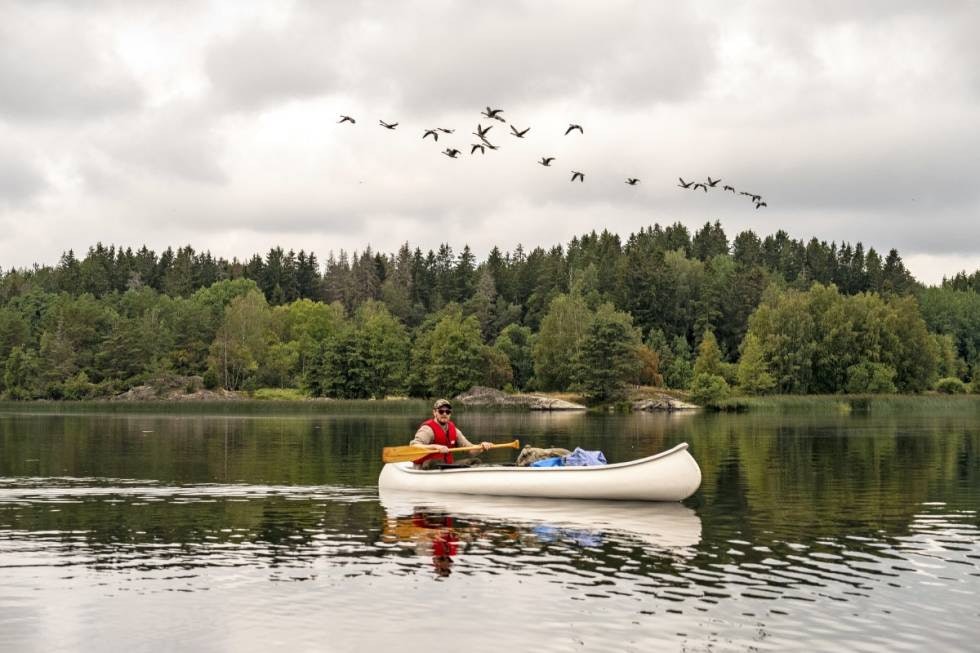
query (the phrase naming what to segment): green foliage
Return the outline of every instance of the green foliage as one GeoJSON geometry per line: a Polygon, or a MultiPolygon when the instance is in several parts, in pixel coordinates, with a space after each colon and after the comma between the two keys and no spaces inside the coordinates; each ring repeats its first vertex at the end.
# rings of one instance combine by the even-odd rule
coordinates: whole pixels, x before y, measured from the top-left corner
{"type": "Polygon", "coordinates": [[[218,384],[236,388],[304,386],[313,394],[378,397],[393,393],[428,394],[473,382],[509,383],[501,362],[508,359],[511,386],[564,390],[581,381],[578,359],[595,314],[605,302],[627,315],[648,340],[632,348],[639,365],[623,367],[618,383],[662,383],[673,388],[688,388],[696,374],[717,375],[746,392],[835,393],[858,387],[889,387],[883,369],[895,370],[890,382],[898,392],[920,392],[933,387],[936,377],[980,378],[980,273],[958,275],[938,288],[918,288],[894,249],[883,256],[861,244],[795,240],[784,231],[761,237],[747,230],[730,239],[718,221],[691,233],[681,224],[645,227],[625,239],[608,231],[586,233],[561,246],[504,252],[495,247],[481,263],[465,245],[456,252],[447,242],[425,252],[406,243],[390,256],[371,250],[331,255],[322,269],[314,255],[275,248],[242,261],[219,259],[186,246],[157,253],[96,244],[81,258],[67,251],[56,265],[0,273],[0,370],[5,372],[15,349],[13,395],[30,397],[77,395],[114,392],[163,372],[196,377],[210,369],[218,384]],[[436,327],[449,313],[460,312],[453,326],[436,327]],[[432,353],[440,347],[453,364],[444,365],[432,353]],[[473,319],[477,336],[462,322],[473,319]],[[698,344],[695,362],[689,343],[698,344]]]}
{"type": "Polygon", "coordinates": [[[321,385],[318,394],[339,399],[353,399],[370,397],[371,389],[368,382],[366,364],[357,342],[355,329],[348,325],[345,329],[323,344],[322,354],[313,366],[314,373],[320,377],[321,385]]]}
{"type": "Polygon", "coordinates": [[[202,380],[205,389],[210,390],[216,390],[220,385],[220,381],[217,372],[213,369],[208,368],[204,373],[202,380]]]}
{"type": "Polygon", "coordinates": [[[918,313],[914,297],[883,297],[863,293],[851,296],[841,296],[836,287],[814,284],[808,292],[770,288],[759,307],[751,317],[749,334],[755,337],[766,372],[772,375],[779,393],[839,392],[853,388],[867,387],[867,392],[920,392],[931,386],[937,368],[938,354],[935,342],[918,313]],[[887,379],[886,368],[894,371],[894,377],[887,379]]]}
{"type": "Polygon", "coordinates": [[[721,375],[705,373],[701,373],[694,376],[691,382],[690,389],[690,397],[693,402],[700,405],[712,405],[729,397],[731,393],[730,387],[726,380],[721,375]]]}
{"type": "Polygon", "coordinates": [[[526,388],[533,373],[533,336],[530,328],[516,324],[510,324],[501,331],[494,343],[494,347],[507,356],[511,367],[512,386],[520,390],[526,388]]]}
{"type": "Polygon", "coordinates": [[[271,325],[277,341],[289,346],[290,361],[295,364],[289,371],[290,378],[300,382],[310,373],[312,363],[321,350],[322,343],[332,339],[344,328],[346,323],[343,307],[337,302],[326,304],[306,299],[300,299],[290,304],[276,307],[273,311],[271,325]]]}
{"type": "Polygon", "coordinates": [[[953,377],[962,378],[966,376],[968,370],[966,365],[963,360],[957,356],[956,341],[952,334],[931,334],[937,355],[937,368],[936,373],[940,378],[947,377],[953,377]]]}
{"type": "Polygon", "coordinates": [[[0,361],[5,360],[14,347],[23,347],[27,345],[30,337],[30,326],[27,320],[18,311],[3,306],[0,310],[0,361]]]}
{"type": "Polygon", "coordinates": [[[294,341],[274,342],[268,346],[259,364],[257,383],[266,386],[270,386],[278,388],[294,387],[298,380],[296,374],[299,364],[300,355],[298,342],[294,341]]]}
{"type": "Polygon", "coordinates": [[[863,362],[847,368],[847,379],[846,392],[853,394],[887,394],[897,392],[894,380],[896,376],[896,370],[888,365],[880,363],[863,362]]]}
{"type": "MultiPolygon", "coordinates": [[[[980,359],[980,296],[977,292],[976,288],[964,283],[951,282],[938,288],[928,288],[919,292],[917,297],[920,307],[922,317],[930,331],[943,335],[949,335],[954,339],[957,357],[969,365],[968,375],[976,375],[979,367],[977,364],[980,359]]],[[[952,376],[947,370],[946,375],[952,376]]]]}
{"type": "Polygon", "coordinates": [[[150,306],[134,317],[119,317],[113,321],[111,329],[103,340],[100,350],[96,355],[95,366],[99,374],[99,378],[114,378],[127,385],[150,373],[158,371],[168,366],[167,356],[174,348],[173,333],[163,319],[160,310],[154,306],[150,306]]]}
{"type": "Polygon", "coordinates": [[[597,401],[610,401],[624,397],[628,381],[637,376],[640,365],[636,350],[640,343],[639,331],[633,327],[631,315],[616,310],[611,304],[606,303],[599,307],[579,343],[574,356],[574,380],[586,396],[597,401]]]}
{"type": "Polygon", "coordinates": [[[936,391],[945,394],[967,394],[967,386],[960,379],[953,377],[946,377],[938,380],[935,386],[936,391]]]}
{"type": "Polygon", "coordinates": [[[485,346],[481,349],[483,360],[483,379],[481,384],[488,387],[499,389],[507,387],[513,387],[513,373],[510,359],[505,352],[495,347],[485,346]]]}
{"type": "Polygon", "coordinates": [[[667,362],[663,368],[664,382],[668,388],[684,389],[688,388],[694,375],[693,366],[691,359],[691,352],[686,339],[682,336],[676,336],[668,350],[667,362]]]}
{"type": "Polygon", "coordinates": [[[760,305],[750,319],[749,333],[754,334],[762,345],[768,373],[775,379],[777,393],[809,393],[813,381],[813,358],[816,352],[815,326],[808,308],[808,297],[797,291],[782,292],[771,286],[766,292],[760,305]]]}
{"type": "Polygon", "coordinates": [[[233,280],[222,280],[196,291],[192,298],[195,302],[210,309],[216,315],[221,315],[226,307],[236,298],[243,297],[254,292],[261,292],[254,280],[246,279],[235,279],[233,280]]]}
{"type": "Polygon", "coordinates": [[[225,308],[222,323],[209,350],[209,367],[217,373],[221,386],[228,389],[246,389],[255,382],[255,375],[259,368],[259,362],[265,354],[268,347],[268,326],[270,318],[269,308],[263,295],[253,288],[244,295],[235,296],[225,308]]]}
{"type": "Polygon", "coordinates": [[[379,302],[367,302],[359,308],[355,318],[355,346],[358,356],[365,366],[364,376],[372,397],[381,398],[403,391],[407,372],[407,363],[410,347],[410,341],[406,328],[379,302]]]}
{"type": "Polygon", "coordinates": [[[186,375],[198,373],[207,366],[208,351],[223,317],[223,308],[216,315],[210,307],[195,299],[175,299],[169,303],[166,320],[173,338],[172,345],[167,357],[169,366],[177,373],[186,375]]]}
{"type": "Polygon", "coordinates": [[[698,355],[694,365],[694,372],[695,376],[705,374],[722,376],[722,356],[717,341],[713,332],[707,329],[704,334],[698,349],[698,355]]]}
{"type": "Polygon", "coordinates": [[[485,362],[479,324],[475,316],[464,317],[460,305],[450,304],[445,309],[422,325],[412,349],[409,382],[409,393],[418,396],[454,396],[483,381],[485,362]]]}
{"type": "Polygon", "coordinates": [[[576,363],[574,357],[580,346],[581,341],[589,330],[593,317],[584,300],[580,296],[563,294],[554,298],[549,305],[548,311],[541,322],[541,327],[533,348],[534,370],[536,387],[545,390],[558,390],[568,388],[575,380],[576,363]]]}
{"type": "Polygon", "coordinates": [[[63,383],[62,390],[63,399],[74,400],[80,400],[89,399],[97,395],[97,387],[89,381],[89,379],[85,372],[80,372],[63,383]]]}
{"type": "Polygon", "coordinates": [[[742,354],[737,369],[737,381],[739,391],[745,394],[754,395],[770,394],[774,389],[776,384],[774,379],[767,369],[763,348],[757,336],[750,332],[743,342],[742,354]]]}
{"type": "Polygon", "coordinates": [[[367,398],[382,398],[401,389],[405,380],[409,345],[408,336],[404,327],[381,303],[367,302],[360,307],[354,320],[337,326],[319,342],[319,349],[310,362],[304,375],[306,388],[314,395],[348,399],[367,398]]]}
{"type": "Polygon", "coordinates": [[[39,364],[36,354],[31,350],[16,346],[11,351],[6,360],[4,371],[4,385],[7,396],[13,399],[30,399],[37,396],[39,383],[38,374],[39,364]]]}
{"type": "Polygon", "coordinates": [[[280,388],[257,388],[251,395],[253,399],[275,401],[300,401],[308,398],[306,394],[300,390],[295,388],[280,388]]]}

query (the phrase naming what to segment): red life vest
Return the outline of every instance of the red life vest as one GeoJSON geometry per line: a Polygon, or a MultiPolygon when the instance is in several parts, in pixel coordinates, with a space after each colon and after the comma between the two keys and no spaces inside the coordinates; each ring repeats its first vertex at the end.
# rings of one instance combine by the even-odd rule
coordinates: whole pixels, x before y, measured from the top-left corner
{"type": "Polygon", "coordinates": [[[452,530],[448,529],[439,533],[432,541],[433,549],[433,556],[437,558],[444,557],[451,557],[458,554],[458,546],[459,539],[452,530]]]}
{"type": "MultiPolygon", "coordinates": [[[[443,445],[453,449],[456,445],[457,439],[456,427],[452,421],[448,421],[448,436],[439,423],[434,419],[430,419],[422,424],[430,427],[434,434],[434,444],[443,445]]],[[[420,466],[426,461],[432,459],[438,459],[447,464],[452,464],[454,461],[452,454],[432,453],[415,462],[415,466],[420,466]]]]}

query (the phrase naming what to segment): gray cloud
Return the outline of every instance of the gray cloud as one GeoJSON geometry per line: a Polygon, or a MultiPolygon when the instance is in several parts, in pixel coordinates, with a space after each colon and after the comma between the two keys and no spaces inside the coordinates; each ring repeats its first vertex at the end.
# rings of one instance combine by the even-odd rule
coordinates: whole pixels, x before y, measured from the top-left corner
{"type": "Polygon", "coordinates": [[[681,220],[693,230],[718,218],[731,236],[747,227],[763,235],[784,227],[795,237],[858,241],[885,251],[892,247],[934,265],[953,253],[980,258],[979,189],[970,176],[980,139],[973,124],[980,108],[980,43],[973,34],[980,6],[968,0],[928,4],[903,0],[724,3],[672,5],[621,0],[602,4],[505,0],[494,4],[301,1],[272,10],[234,3],[161,10],[149,29],[144,5],[111,2],[74,9],[70,3],[0,5],[0,115],[23,152],[45,152],[44,163],[11,155],[0,166],[0,186],[9,185],[0,218],[31,220],[66,239],[58,248],[84,250],[91,240],[156,238],[205,243],[220,253],[246,255],[273,246],[393,250],[404,238],[424,246],[444,239],[485,252],[492,245],[552,246],[593,227],[626,234],[650,223],[681,220]],[[486,104],[503,107],[508,120],[532,130],[522,142],[498,122],[490,137],[502,150],[470,157],[471,131],[486,104]],[[766,196],[768,211],[722,193],[690,194],[675,187],[677,175],[700,179],[709,174],[766,196]],[[439,125],[458,129],[437,144],[421,140],[422,128],[439,125]],[[585,135],[562,136],[569,120],[585,125],[585,135]],[[57,231],[69,213],[86,228],[57,231]],[[336,126],[336,114],[351,112],[358,125],[336,126]],[[439,154],[448,145],[466,153],[456,162],[439,154]],[[377,127],[377,118],[402,122],[395,133],[377,127]],[[586,184],[570,184],[570,169],[586,171],[586,184]],[[534,163],[545,154],[559,157],[551,170],[534,163]],[[643,179],[636,189],[623,185],[626,175],[643,179]],[[44,191],[45,203],[29,202],[44,191]]]}
{"type": "Polygon", "coordinates": [[[142,92],[138,84],[106,47],[87,34],[75,16],[41,6],[24,8],[8,4],[0,13],[3,18],[0,22],[0,115],[14,120],[33,121],[55,119],[85,119],[128,111],[138,107],[142,100],[142,92]]]}
{"type": "Polygon", "coordinates": [[[47,182],[39,167],[23,156],[18,156],[9,150],[0,157],[0,206],[18,206],[28,201],[43,191],[47,186],[47,182]]]}
{"type": "MultiPolygon", "coordinates": [[[[194,108],[185,108],[163,113],[147,113],[128,122],[124,130],[120,130],[114,125],[101,130],[93,138],[93,157],[101,160],[120,174],[145,174],[162,178],[202,184],[224,184],[228,179],[219,161],[224,147],[221,139],[215,132],[211,117],[194,108]]],[[[107,172],[106,166],[98,166],[107,172]]]]}
{"type": "Polygon", "coordinates": [[[301,26],[295,32],[259,27],[253,27],[212,46],[207,55],[205,67],[217,100],[223,108],[234,110],[259,108],[272,103],[319,95],[337,90],[338,75],[331,57],[329,40],[325,43],[322,35],[317,35],[301,26]]]}
{"type": "Polygon", "coordinates": [[[398,105],[413,114],[480,108],[491,102],[506,107],[529,107],[554,100],[570,100],[582,105],[631,105],[682,99],[697,91],[713,65],[715,53],[710,41],[711,27],[684,6],[672,6],[668,12],[628,3],[611,3],[600,12],[593,6],[574,6],[567,3],[508,2],[476,7],[470,5],[434,6],[426,3],[400,4],[389,10],[390,29],[363,31],[349,45],[358,57],[357,68],[350,77],[354,85],[387,91],[398,105]],[[414,29],[404,30],[398,26],[412,22],[414,29]]]}
{"type": "Polygon", "coordinates": [[[422,2],[362,6],[359,12],[334,3],[299,3],[286,24],[278,27],[249,27],[210,47],[206,68],[217,98],[226,106],[252,108],[293,99],[357,90],[358,99],[379,105],[389,103],[415,117],[464,109],[478,109],[489,103],[529,107],[554,99],[573,99],[583,105],[630,105],[681,100],[697,92],[715,65],[712,24],[682,6],[659,9],[621,2],[604,11],[557,2],[540,3],[514,1],[487,5],[438,5],[422,2]]]}

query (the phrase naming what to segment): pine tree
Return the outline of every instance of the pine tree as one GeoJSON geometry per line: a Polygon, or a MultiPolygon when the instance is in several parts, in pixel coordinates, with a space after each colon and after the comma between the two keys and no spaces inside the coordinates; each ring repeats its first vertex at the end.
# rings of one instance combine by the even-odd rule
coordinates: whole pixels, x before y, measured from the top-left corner
{"type": "Polygon", "coordinates": [[[631,317],[626,313],[616,311],[612,305],[607,303],[600,306],[582,338],[574,357],[575,365],[574,380],[586,395],[597,401],[606,401],[623,398],[630,381],[636,378],[640,365],[635,349],[640,343],[639,332],[633,327],[631,317]]]}

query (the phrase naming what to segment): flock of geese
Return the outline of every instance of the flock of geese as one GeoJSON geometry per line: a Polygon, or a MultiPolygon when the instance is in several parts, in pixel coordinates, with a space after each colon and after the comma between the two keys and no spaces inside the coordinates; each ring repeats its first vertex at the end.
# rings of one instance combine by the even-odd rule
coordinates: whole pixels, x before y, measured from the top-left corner
{"type": "MultiPolygon", "coordinates": [[[[474,155],[478,152],[483,156],[487,149],[497,150],[501,147],[490,142],[488,135],[494,124],[483,126],[481,121],[472,133],[479,141],[470,145],[470,155],[474,155]]],[[[679,187],[686,189],[703,189],[705,193],[711,188],[715,188],[721,179],[712,180],[709,175],[706,182],[685,182],[681,177],[679,187]]],[[[449,135],[454,133],[455,129],[437,127],[424,130],[421,138],[424,140],[431,137],[434,142],[438,142],[441,135],[449,135]]],[[[503,109],[487,107],[480,115],[488,119],[507,124],[506,120],[502,117],[503,109]]],[[[524,139],[531,127],[520,129],[513,124],[509,124],[511,136],[524,139]]],[[[767,205],[759,195],[742,191],[740,195],[748,196],[755,204],[756,209],[767,205]]],[[[580,124],[570,123],[564,133],[565,137],[575,131],[584,135],[584,128],[580,124]]],[[[457,159],[462,153],[458,148],[448,147],[441,153],[450,158],[457,159]]],[[[570,181],[584,183],[586,174],[572,169],[570,181]]],[[[553,156],[543,156],[536,163],[549,168],[557,158],[553,156]]],[[[389,130],[395,130],[400,123],[379,120],[379,125],[389,130]]],[[[356,124],[356,119],[348,115],[341,115],[338,124],[347,123],[356,124]]],[[[638,177],[627,177],[624,183],[634,187],[641,182],[638,177]]],[[[724,185],[722,190],[736,193],[735,187],[724,185]]]]}
{"type": "MultiPolygon", "coordinates": [[[[721,179],[712,180],[709,175],[706,182],[693,182],[695,181],[686,182],[683,178],[679,177],[679,182],[678,186],[682,188],[696,190],[700,188],[707,194],[709,188],[716,188],[721,179]]],[[[766,207],[767,203],[763,201],[761,195],[744,191],[738,191],[738,195],[746,196],[755,204],[755,208],[766,207]]],[[[724,185],[722,188],[723,192],[730,191],[734,196],[736,189],[730,185],[724,185]]]]}

